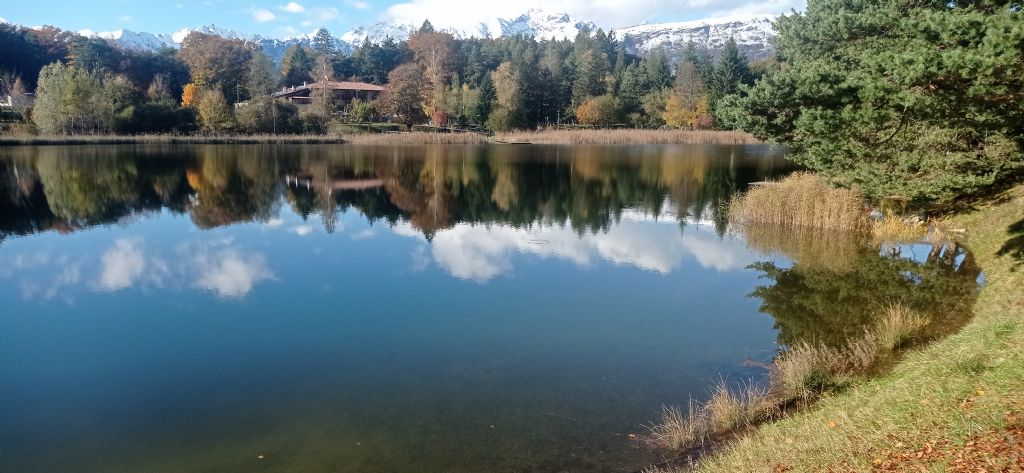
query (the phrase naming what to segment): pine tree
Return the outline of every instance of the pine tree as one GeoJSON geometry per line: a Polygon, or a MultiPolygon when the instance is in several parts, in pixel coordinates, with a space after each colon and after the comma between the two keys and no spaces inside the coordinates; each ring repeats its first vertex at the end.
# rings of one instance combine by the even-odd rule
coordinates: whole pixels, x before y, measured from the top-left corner
{"type": "Polygon", "coordinates": [[[312,80],[312,72],[315,65],[313,55],[309,49],[300,45],[295,45],[288,48],[282,61],[281,69],[282,83],[287,86],[296,86],[312,80]]]}
{"type": "Polygon", "coordinates": [[[740,85],[749,83],[752,76],[747,58],[739,50],[734,38],[730,37],[727,41],[718,65],[714,70],[711,102],[713,103],[725,96],[738,93],[740,85]]]}
{"type": "Polygon", "coordinates": [[[316,32],[311,42],[312,48],[318,55],[322,56],[333,57],[335,54],[335,48],[334,39],[326,28],[319,28],[316,32]]]}
{"type": "Polygon", "coordinates": [[[269,57],[260,50],[254,50],[249,61],[244,86],[249,97],[253,98],[269,94],[276,88],[278,81],[277,73],[269,57]]]}
{"type": "Polygon", "coordinates": [[[496,98],[496,90],[489,74],[486,74],[481,80],[479,96],[473,113],[473,117],[476,123],[483,124],[490,115],[493,109],[493,105],[496,98]]]}
{"type": "Polygon", "coordinates": [[[897,195],[921,203],[947,203],[1019,178],[1024,172],[1024,155],[1020,137],[1024,135],[1024,62],[1020,61],[1024,34],[1020,9],[1012,2],[913,2],[913,9],[899,2],[850,2],[842,0],[819,0],[809,3],[806,11],[778,19],[778,42],[787,66],[772,70],[745,93],[726,97],[716,108],[716,117],[767,139],[790,145],[792,159],[844,185],[856,186],[872,197],[897,195]]]}

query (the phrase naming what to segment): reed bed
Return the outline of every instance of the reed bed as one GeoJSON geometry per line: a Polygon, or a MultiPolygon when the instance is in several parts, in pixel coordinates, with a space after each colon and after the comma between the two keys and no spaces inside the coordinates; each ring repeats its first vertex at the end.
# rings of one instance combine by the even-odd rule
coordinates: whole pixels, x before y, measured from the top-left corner
{"type": "Polygon", "coordinates": [[[406,133],[362,134],[343,135],[344,141],[348,143],[364,145],[411,145],[434,144],[484,144],[489,142],[487,136],[477,133],[446,133],[424,132],[410,132],[406,133]]]}
{"type": "Polygon", "coordinates": [[[271,135],[266,135],[77,135],[63,136],[59,135],[21,136],[0,136],[0,146],[47,145],[89,145],[112,144],[338,144],[346,142],[342,137],[319,135],[271,135]]]}
{"type": "Polygon", "coordinates": [[[736,131],[688,130],[609,129],[575,129],[569,130],[545,129],[537,131],[517,131],[497,134],[494,140],[508,142],[525,142],[535,144],[713,144],[734,145],[759,144],[763,142],[748,133],[736,131]]]}
{"type": "Polygon", "coordinates": [[[928,232],[928,227],[922,222],[915,218],[902,218],[892,215],[888,215],[872,222],[872,232],[876,240],[880,241],[915,242],[922,240],[928,232]]]}
{"type": "Polygon", "coordinates": [[[863,195],[857,190],[831,187],[823,178],[812,173],[797,172],[779,181],[762,183],[734,199],[730,207],[730,218],[735,222],[742,224],[754,223],[778,225],[785,227],[798,227],[823,228],[855,232],[867,232],[871,229],[869,215],[865,212],[863,195]]]}
{"type": "Polygon", "coordinates": [[[769,379],[767,387],[749,383],[731,391],[723,381],[713,391],[708,401],[702,403],[691,400],[685,413],[679,407],[664,407],[661,420],[652,426],[646,439],[654,446],[675,451],[692,451],[698,449],[711,439],[737,434],[761,423],[779,418],[790,405],[805,406],[827,393],[848,385],[855,377],[865,375],[878,369],[886,360],[891,360],[896,350],[904,347],[929,324],[928,319],[903,305],[896,303],[884,307],[876,324],[859,337],[849,340],[844,346],[832,347],[819,343],[803,342],[790,346],[773,361],[769,368],[769,379]]]}

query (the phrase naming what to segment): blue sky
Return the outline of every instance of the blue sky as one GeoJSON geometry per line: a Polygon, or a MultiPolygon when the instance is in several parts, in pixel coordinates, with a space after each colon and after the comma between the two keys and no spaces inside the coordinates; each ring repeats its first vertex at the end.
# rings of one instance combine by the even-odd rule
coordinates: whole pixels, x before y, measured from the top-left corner
{"type": "Polygon", "coordinates": [[[213,24],[247,34],[256,34],[266,37],[284,37],[307,33],[324,26],[337,36],[357,26],[378,21],[394,21],[417,24],[428,18],[438,26],[470,28],[497,17],[514,17],[533,7],[570,14],[582,20],[591,20],[605,28],[625,27],[648,21],[683,21],[709,17],[788,12],[791,8],[802,9],[806,0],[515,0],[511,1],[459,0],[179,0],[156,1],[136,0],[48,1],[43,9],[35,2],[9,2],[0,8],[0,17],[9,22],[29,26],[48,24],[72,30],[108,31],[122,29],[160,33],[171,33],[182,28],[213,24]]]}

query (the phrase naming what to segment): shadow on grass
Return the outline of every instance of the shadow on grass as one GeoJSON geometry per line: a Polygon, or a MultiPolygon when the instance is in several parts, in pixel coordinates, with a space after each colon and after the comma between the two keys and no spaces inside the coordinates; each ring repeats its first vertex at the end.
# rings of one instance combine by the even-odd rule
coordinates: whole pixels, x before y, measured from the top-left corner
{"type": "Polygon", "coordinates": [[[1009,256],[1017,260],[1013,265],[1012,269],[1015,270],[1024,264],[1024,218],[1008,227],[1008,232],[1011,236],[1002,246],[997,252],[997,256],[1009,256]]]}

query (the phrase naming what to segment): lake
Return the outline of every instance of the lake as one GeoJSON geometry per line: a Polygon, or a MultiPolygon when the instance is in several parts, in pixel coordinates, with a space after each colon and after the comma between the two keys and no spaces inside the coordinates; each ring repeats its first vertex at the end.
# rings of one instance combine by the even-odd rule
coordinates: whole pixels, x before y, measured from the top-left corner
{"type": "Polygon", "coordinates": [[[0,470],[15,472],[357,472],[633,472],[662,457],[637,440],[665,406],[706,398],[713,385],[765,381],[764,366],[784,345],[807,339],[836,345],[872,323],[870,308],[898,300],[934,316],[929,335],[939,337],[965,324],[980,275],[971,255],[957,244],[868,243],[841,235],[765,228],[730,229],[726,207],[731,197],[754,183],[790,173],[782,148],[767,146],[560,146],[149,145],[0,148],[0,470]]]}

